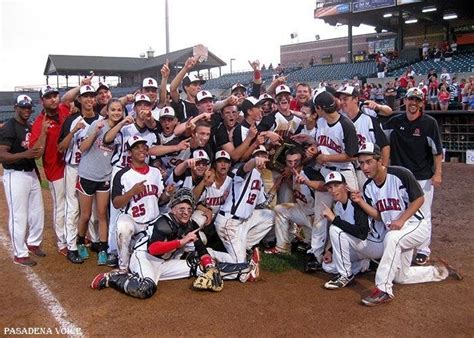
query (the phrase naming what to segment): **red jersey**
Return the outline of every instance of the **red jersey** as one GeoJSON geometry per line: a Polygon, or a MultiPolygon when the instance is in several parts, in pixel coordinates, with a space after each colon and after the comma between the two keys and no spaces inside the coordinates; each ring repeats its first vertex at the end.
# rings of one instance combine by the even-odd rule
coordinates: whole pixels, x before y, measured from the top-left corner
{"type": "Polygon", "coordinates": [[[299,103],[296,99],[292,99],[290,102],[290,110],[296,111],[300,111],[301,107],[299,103]]]}
{"type": "Polygon", "coordinates": [[[43,110],[34,121],[32,126],[30,144],[31,149],[39,139],[41,132],[42,124],[45,119],[52,121],[47,131],[45,146],[45,150],[43,156],[43,166],[46,177],[50,182],[55,181],[64,177],[64,170],[65,164],[63,156],[58,150],[58,141],[62,125],[66,118],[70,115],[70,111],[67,105],[60,103],[57,110],[59,114],[54,117],[47,116],[43,110]]]}

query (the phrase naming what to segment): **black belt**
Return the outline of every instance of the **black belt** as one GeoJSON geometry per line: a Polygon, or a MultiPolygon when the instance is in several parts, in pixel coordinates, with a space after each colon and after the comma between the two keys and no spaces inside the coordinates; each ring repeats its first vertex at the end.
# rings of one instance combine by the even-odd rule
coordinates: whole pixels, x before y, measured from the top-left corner
{"type": "Polygon", "coordinates": [[[342,169],[336,167],[330,166],[323,166],[327,169],[333,171],[347,171],[351,170],[350,168],[342,169]]]}
{"type": "MultiPolygon", "coordinates": [[[[242,219],[234,215],[233,216],[232,214],[231,219],[238,220],[242,220],[242,219]]],[[[219,214],[223,216],[226,216],[226,213],[223,211],[219,211],[219,214]]]]}
{"type": "Polygon", "coordinates": [[[6,168],[7,170],[11,170],[25,172],[31,172],[35,170],[36,169],[21,169],[9,168],[11,169],[6,168]]]}

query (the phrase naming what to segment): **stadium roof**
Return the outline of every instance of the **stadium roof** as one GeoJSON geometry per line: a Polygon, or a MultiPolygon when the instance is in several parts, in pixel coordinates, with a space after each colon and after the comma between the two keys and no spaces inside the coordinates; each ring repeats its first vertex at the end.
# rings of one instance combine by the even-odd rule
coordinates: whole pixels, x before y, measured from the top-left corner
{"type": "MultiPolygon", "coordinates": [[[[446,25],[447,21],[443,20],[443,16],[446,12],[453,11],[457,12],[458,18],[454,20],[449,20],[449,26],[454,27],[460,24],[466,24],[466,21],[474,20],[474,12],[470,10],[473,2],[469,0],[427,0],[423,1],[417,0],[394,0],[391,2],[399,4],[376,9],[378,1],[342,0],[335,1],[324,1],[324,8],[326,12],[322,17],[317,15],[318,8],[315,11],[315,18],[319,18],[332,25],[341,24],[348,24],[350,20],[353,26],[358,26],[364,24],[376,27],[378,30],[397,31],[399,26],[398,20],[399,12],[401,11],[404,19],[411,17],[416,17],[419,24],[438,26],[442,26],[446,25]],[[431,6],[436,7],[436,11],[423,13],[422,9],[431,6]],[[368,7],[356,12],[354,9],[356,4],[360,7],[362,2],[368,7]],[[346,8],[340,12],[334,7],[346,8]],[[392,17],[385,17],[382,15],[392,13],[392,17]],[[372,10],[370,6],[374,6],[372,10]]],[[[378,3],[389,3],[392,1],[385,0],[378,3]]]]}
{"type": "MultiPolygon", "coordinates": [[[[161,66],[168,60],[170,64],[176,67],[183,66],[188,57],[193,56],[193,47],[183,49],[154,57],[147,58],[125,57],[89,56],[69,55],[49,55],[46,64],[44,71],[44,75],[88,75],[92,69],[96,75],[103,76],[112,76],[132,72],[137,72],[161,66]]],[[[209,50],[207,61],[197,64],[192,70],[200,70],[224,66],[227,64],[209,50]]]]}

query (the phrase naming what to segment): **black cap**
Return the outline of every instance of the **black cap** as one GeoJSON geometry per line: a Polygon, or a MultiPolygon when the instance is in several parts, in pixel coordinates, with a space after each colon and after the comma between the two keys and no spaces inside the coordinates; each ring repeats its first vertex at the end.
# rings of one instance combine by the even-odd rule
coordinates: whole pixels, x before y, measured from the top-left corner
{"type": "Polygon", "coordinates": [[[336,102],[334,96],[328,92],[324,87],[322,90],[318,90],[315,94],[313,101],[315,107],[320,107],[324,109],[328,109],[335,108],[336,106],[336,102]]]}

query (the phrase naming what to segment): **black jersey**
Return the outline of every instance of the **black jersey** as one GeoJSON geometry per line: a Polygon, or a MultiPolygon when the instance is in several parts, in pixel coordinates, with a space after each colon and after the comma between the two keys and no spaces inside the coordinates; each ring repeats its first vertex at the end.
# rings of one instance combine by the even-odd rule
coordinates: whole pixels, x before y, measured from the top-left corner
{"type": "Polygon", "coordinates": [[[197,116],[199,112],[198,111],[196,104],[194,103],[188,102],[190,101],[180,99],[178,102],[172,101],[170,106],[174,109],[179,122],[183,122],[188,120],[190,118],[197,116]]]}
{"type": "MultiPolygon", "coordinates": [[[[0,129],[0,145],[9,146],[9,152],[12,154],[20,153],[28,150],[31,131],[31,126],[28,122],[24,125],[19,123],[16,119],[12,118],[0,129]]],[[[35,170],[36,164],[34,159],[22,159],[11,163],[3,163],[4,169],[27,171],[35,170]]]]}

